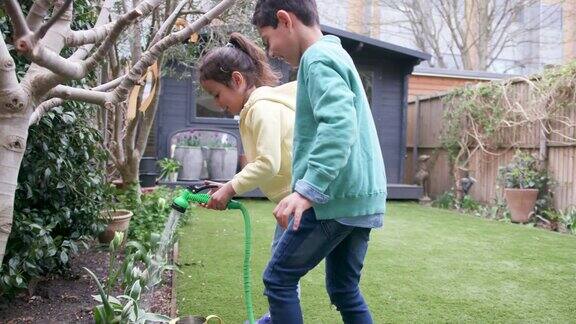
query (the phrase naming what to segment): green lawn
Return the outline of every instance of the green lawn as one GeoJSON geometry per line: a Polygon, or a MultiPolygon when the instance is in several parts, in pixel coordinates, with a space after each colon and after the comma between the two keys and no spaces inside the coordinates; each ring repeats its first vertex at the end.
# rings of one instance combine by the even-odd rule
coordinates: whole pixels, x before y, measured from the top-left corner
{"type": "MultiPolygon", "coordinates": [[[[517,225],[485,220],[433,208],[424,208],[412,203],[390,203],[383,230],[373,230],[361,284],[362,290],[370,306],[376,323],[462,322],[551,323],[576,323],[576,237],[517,225]]],[[[182,229],[180,239],[180,260],[182,273],[177,278],[178,305],[180,314],[220,314],[227,323],[241,323],[245,318],[242,294],[242,277],[243,229],[242,219],[238,211],[215,212],[198,208],[192,221],[182,229]]],[[[272,214],[273,203],[244,200],[252,216],[254,238],[253,275],[253,294],[256,316],[262,314],[268,307],[262,292],[261,274],[269,257],[269,248],[275,224],[272,214]]],[[[302,305],[306,323],[341,323],[339,313],[330,306],[324,287],[324,268],[322,264],[302,280],[302,305]]]]}

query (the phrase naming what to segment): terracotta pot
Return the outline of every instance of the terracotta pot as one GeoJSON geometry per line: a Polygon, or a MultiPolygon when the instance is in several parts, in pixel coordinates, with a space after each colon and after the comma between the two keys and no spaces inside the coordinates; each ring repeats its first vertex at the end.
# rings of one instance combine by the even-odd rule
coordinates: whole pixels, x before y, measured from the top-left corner
{"type": "Polygon", "coordinates": [[[528,222],[533,212],[538,195],[539,190],[535,189],[522,189],[506,188],[504,192],[508,207],[511,213],[511,218],[512,222],[520,223],[524,223],[528,222]]]}
{"type": "Polygon", "coordinates": [[[108,221],[108,224],[106,228],[103,232],[99,234],[98,238],[100,243],[109,243],[114,237],[116,231],[125,232],[128,228],[130,220],[133,215],[131,211],[127,210],[119,209],[114,211],[112,210],[101,211],[100,216],[108,221]]]}

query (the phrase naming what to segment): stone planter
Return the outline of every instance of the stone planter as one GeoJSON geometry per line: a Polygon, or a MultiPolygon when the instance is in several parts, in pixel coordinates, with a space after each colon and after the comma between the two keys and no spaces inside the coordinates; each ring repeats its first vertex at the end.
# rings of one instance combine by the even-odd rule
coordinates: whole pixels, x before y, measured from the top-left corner
{"type": "Polygon", "coordinates": [[[134,213],[128,210],[119,209],[117,210],[110,210],[100,211],[100,217],[108,221],[108,224],[106,228],[103,232],[99,234],[98,238],[100,243],[109,243],[114,238],[115,232],[124,232],[128,229],[130,220],[134,213]]]}
{"type": "Polygon", "coordinates": [[[178,179],[183,180],[196,180],[200,179],[203,161],[202,151],[200,147],[182,146],[176,146],[174,153],[174,159],[178,160],[182,165],[178,174],[178,179]]]}
{"type": "Polygon", "coordinates": [[[504,192],[505,198],[509,209],[511,213],[511,218],[512,222],[521,223],[525,223],[529,221],[533,213],[539,190],[535,189],[524,189],[506,188],[504,192]]]}
{"type": "Polygon", "coordinates": [[[210,179],[215,180],[230,180],[235,175],[237,167],[238,159],[237,148],[210,148],[210,156],[208,162],[208,170],[210,179]]]}

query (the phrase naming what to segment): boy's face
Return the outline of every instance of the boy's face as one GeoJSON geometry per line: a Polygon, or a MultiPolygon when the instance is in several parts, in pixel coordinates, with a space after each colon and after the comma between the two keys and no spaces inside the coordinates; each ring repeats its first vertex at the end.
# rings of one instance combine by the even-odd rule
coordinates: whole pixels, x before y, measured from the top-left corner
{"type": "Polygon", "coordinates": [[[298,67],[300,59],[300,54],[298,41],[295,37],[295,32],[291,27],[281,23],[279,23],[276,29],[270,26],[262,27],[258,28],[261,37],[266,47],[268,55],[272,57],[284,60],[293,67],[298,67]]]}

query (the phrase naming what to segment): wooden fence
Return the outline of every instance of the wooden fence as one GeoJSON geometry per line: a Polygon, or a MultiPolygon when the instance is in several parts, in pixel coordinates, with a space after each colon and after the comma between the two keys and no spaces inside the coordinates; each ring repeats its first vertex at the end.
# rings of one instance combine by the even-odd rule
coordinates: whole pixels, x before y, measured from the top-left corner
{"type": "MultiPolygon", "coordinates": [[[[408,104],[408,118],[407,147],[405,183],[414,183],[414,167],[418,155],[426,154],[431,156],[429,163],[431,187],[431,196],[434,198],[453,187],[452,173],[447,152],[441,146],[441,135],[444,127],[443,116],[445,108],[444,95],[416,98],[416,100],[408,104]]],[[[539,126],[521,128],[500,133],[503,143],[515,143],[511,149],[500,149],[494,155],[478,152],[472,156],[469,167],[471,175],[477,180],[470,193],[476,200],[486,203],[492,202],[502,194],[497,185],[497,175],[499,167],[509,163],[517,149],[539,152],[541,133],[539,126]]],[[[562,210],[576,204],[576,144],[565,139],[562,135],[574,138],[576,134],[576,127],[564,127],[559,134],[551,134],[546,144],[548,153],[547,168],[555,183],[553,190],[555,207],[562,210]]],[[[576,109],[572,108],[561,113],[574,123],[576,120],[576,109]]],[[[523,86],[519,84],[518,93],[524,92],[523,86]]]]}

